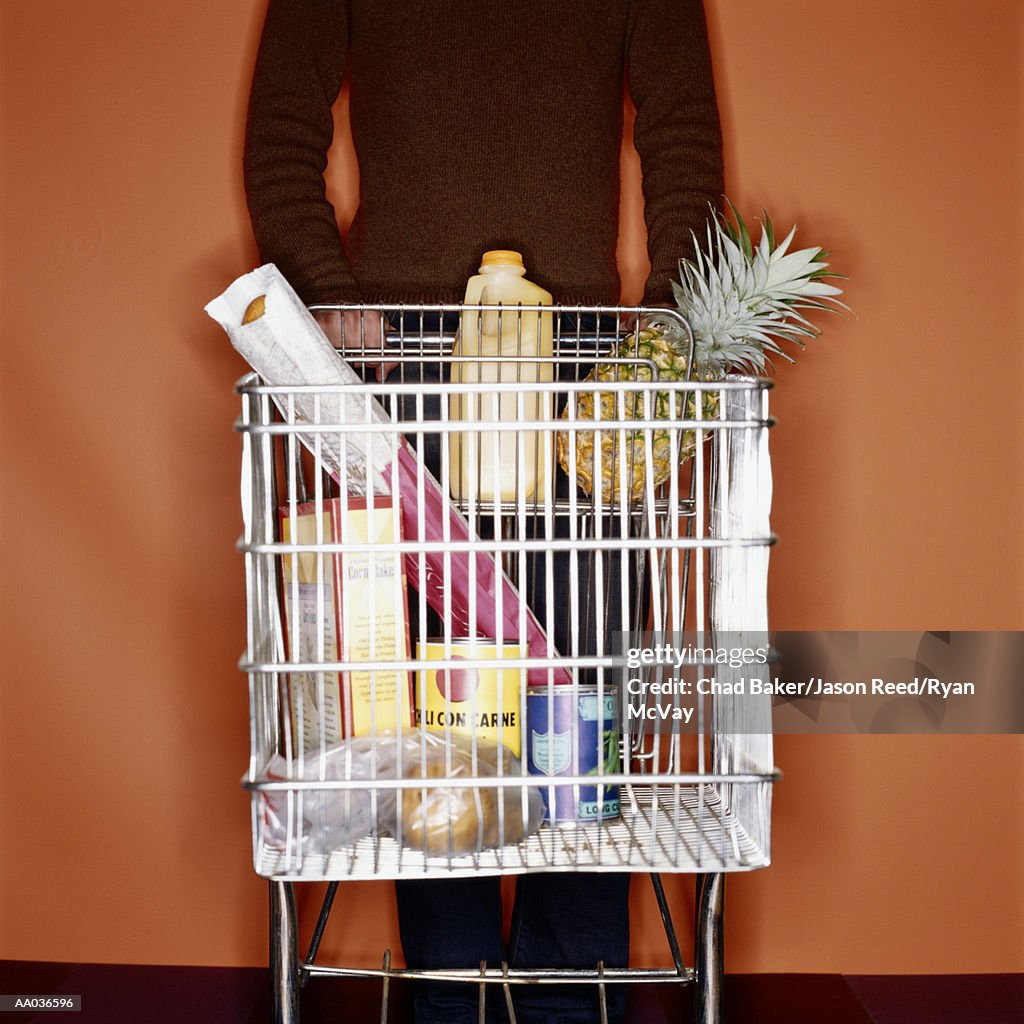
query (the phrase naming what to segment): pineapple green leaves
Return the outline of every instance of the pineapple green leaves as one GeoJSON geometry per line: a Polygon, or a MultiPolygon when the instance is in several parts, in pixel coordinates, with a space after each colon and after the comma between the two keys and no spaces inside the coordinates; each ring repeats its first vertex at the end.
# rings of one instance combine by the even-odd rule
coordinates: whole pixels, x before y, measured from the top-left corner
{"type": "Polygon", "coordinates": [[[695,234],[695,259],[680,259],[680,282],[672,282],[676,304],[695,335],[695,373],[702,379],[721,378],[733,369],[764,376],[774,355],[793,361],[780,342],[790,342],[801,345],[821,332],[803,313],[845,306],[836,299],[842,290],[824,280],[839,276],[829,271],[824,249],[810,248],[789,252],[796,230],[795,226],[779,244],[768,214],[763,214],[762,231],[756,247],[741,216],[729,202],[728,207],[733,220],[713,212],[707,227],[706,248],[702,248],[695,234]]]}
{"type": "Polygon", "coordinates": [[[826,279],[839,277],[828,270],[825,250],[814,248],[791,251],[795,228],[778,244],[771,220],[763,213],[762,230],[756,246],[743,219],[727,199],[731,220],[711,210],[705,249],[694,234],[695,258],[680,260],[680,282],[672,282],[676,305],[693,333],[693,367],[690,363],[689,341],[668,318],[652,315],[616,345],[617,362],[598,363],[585,380],[596,383],[594,392],[582,392],[576,397],[573,434],[558,434],[557,447],[559,462],[587,495],[599,488],[603,501],[615,501],[622,490],[636,503],[671,476],[675,466],[693,455],[698,442],[694,430],[672,436],[671,420],[694,418],[699,400],[703,419],[712,420],[719,414],[719,398],[714,390],[686,391],[686,380],[713,381],[726,378],[731,371],[766,376],[774,355],[792,361],[783,343],[803,344],[821,332],[805,315],[820,310],[846,308],[837,298],[841,290],[826,279]],[[666,390],[630,389],[630,383],[651,381],[651,366],[666,390]],[[600,426],[618,419],[637,420],[645,424],[632,431],[600,426]],[[666,423],[655,428],[650,419],[666,423]]]}

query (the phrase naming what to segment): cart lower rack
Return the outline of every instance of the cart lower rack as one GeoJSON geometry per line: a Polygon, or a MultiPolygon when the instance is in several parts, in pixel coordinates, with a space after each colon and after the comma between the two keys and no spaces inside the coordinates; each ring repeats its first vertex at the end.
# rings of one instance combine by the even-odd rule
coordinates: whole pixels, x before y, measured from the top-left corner
{"type": "Polygon", "coordinates": [[[555,981],[597,985],[605,1014],[605,985],[651,981],[695,982],[700,1020],[719,1019],[723,874],[769,864],[772,755],[769,699],[740,695],[748,662],[718,653],[765,651],[769,492],[767,382],[742,378],[705,382],[689,379],[685,324],[666,311],[593,307],[338,307],[348,362],[392,364],[387,380],[283,387],[249,376],[240,381],[248,639],[243,665],[250,678],[251,760],[244,784],[252,794],[255,871],[271,881],[275,1019],[297,1022],[299,984],[313,974],[376,974],[386,997],[389,978],[428,976],[390,966],[369,973],[317,964],[314,957],[339,880],[424,879],[544,872],[642,872],[652,874],[675,966],[669,969],[514,970],[504,963],[428,975],[478,984],[500,987],[513,1020],[516,987],[555,981]],[[691,872],[698,880],[699,920],[694,969],[684,967],[658,875],[691,872]],[[306,962],[299,964],[292,886],[300,881],[332,882],[306,962]],[[451,344],[469,317],[481,335],[490,316],[503,343],[487,357],[461,355],[451,344]],[[521,355],[523,334],[550,318],[552,356],[521,355]],[[365,350],[383,323],[386,350],[365,350]],[[675,350],[651,354],[650,337],[675,350]],[[645,334],[652,317],[667,325],[645,334]]]}

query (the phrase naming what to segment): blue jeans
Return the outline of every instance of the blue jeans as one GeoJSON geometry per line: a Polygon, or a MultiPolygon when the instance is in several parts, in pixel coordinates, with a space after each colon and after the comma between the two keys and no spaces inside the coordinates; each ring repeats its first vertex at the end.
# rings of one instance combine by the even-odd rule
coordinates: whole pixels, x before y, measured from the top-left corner
{"type": "MultiPolygon", "coordinates": [[[[395,882],[399,923],[405,960],[410,968],[478,968],[482,960],[495,968],[506,960],[512,968],[595,968],[599,960],[609,967],[626,967],[629,947],[628,873],[564,873],[525,874],[518,879],[508,949],[503,944],[500,879],[496,877],[395,882]]],[[[518,1024],[590,1024],[599,1020],[598,989],[588,985],[516,985],[512,989],[518,1024]]],[[[419,982],[414,993],[415,1024],[469,1024],[478,1020],[478,987],[468,983],[419,982]]],[[[581,653],[593,653],[597,639],[592,613],[585,596],[590,593],[596,555],[577,558],[575,585],[581,596],[581,621],[570,627],[567,615],[555,615],[554,641],[559,650],[569,650],[569,629],[576,628],[581,653]]],[[[540,621],[545,623],[545,557],[531,555],[521,589],[540,621]]],[[[401,366],[388,377],[389,382],[446,380],[440,364],[427,362],[401,366]]],[[[569,585],[569,555],[560,552],[551,561],[555,607],[563,609],[569,585]]],[[[418,412],[413,398],[403,398],[399,408],[390,409],[401,419],[440,419],[440,398],[429,399],[418,412]]],[[[623,1019],[626,993],[622,985],[609,985],[605,991],[610,1022],[623,1019]]],[[[412,443],[422,443],[424,463],[436,474],[440,466],[440,436],[428,434],[412,443]]],[[[507,1019],[501,987],[488,986],[488,1022],[499,1024],[507,1019]]],[[[617,594],[621,578],[621,558],[604,557],[605,595],[617,594]]],[[[617,600],[606,600],[605,631],[620,629],[617,600]]],[[[560,367],[561,376],[584,376],[590,367],[569,364],[560,367]]],[[[406,332],[415,333],[421,328],[415,315],[406,318],[406,332]]],[[[558,520],[556,534],[568,537],[568,519],[558,520]]],[[[570,481],[560,474],[558,493],[566,494],[570,481]]],[[[563,331],[574,332],[576,324],[563,322],[563,331]]],[[[603,530],[606,536],[617,527],[610,522],[603,530]]],[[[410,621],[414,638],[419,631],[417,622],[410,621]]],[[[457,323],[456,317],[444,327],[451,331],[457,323]]],[[[411,618],[415,618],[415,602],[410,602],[411,618]]],[[[426,330],[437,329],[436,319],[426,330]]]]}

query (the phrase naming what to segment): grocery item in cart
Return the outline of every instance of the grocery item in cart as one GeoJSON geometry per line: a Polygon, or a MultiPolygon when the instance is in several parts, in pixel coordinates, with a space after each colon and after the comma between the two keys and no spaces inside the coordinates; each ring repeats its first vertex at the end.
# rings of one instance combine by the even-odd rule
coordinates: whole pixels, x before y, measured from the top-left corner
{"type": "Polygon", "coordinates": [[[678,385],[690,376],[687,355],[688,339],[668,321],[638,328],[619,343],[615,351],[616,362],[600,362],[585,379],[605,385],[606,390],[578,393],[572,411],[567,407],[562,418],[574,421],[574,434],[558,433],[557,441],[558,462],[567,473],[575,473],[576,481],[585,494],[599,494],[603,503],[616,503],[624,492],[627,502],[642,503],[650,480],[652,490],[668,480],[674,466],[693,456],[697,442],[694,430],[680,434],[673,421],[684,419],[712,419],[718,412],[718,393],[704,392],[699,410],[694,392],[683,392],[678,385]],[[630,430],[602,427],[602,423],[624,420],[645,422],[653,426],[630,430]],[[664,381],[669,386],[660,391],[629,386],[634,382],[664,381]]]}
{"type": "Polygon", "coordinates": [[[280,850],[298,845],[304,854],[319,855],[351,848],[370,835],[395,838],[406,847],[436,856],[460,856],[520,841],[541,827],[544,813],[543,799],[537,789],[528,785],[520,762],[506,748],[484,741],[454,736],[450,742],[439,736],[418,731],[349,739],[331,748],[290,759],[276,754],[265,768],[265,780],[282,788],[264,788],[260,794],[260,811],[266,844],[280,850]],[[493,779],[500,776],[524,779],[524,784],[464,786],[457,784],[460,779],[493,779]],[[424,780],[424,786],[399,788],[392,783],[399,778],[424,780]]]}
{"type": "MultiPolygon", "coordinates": [[[[527,765],[531,774],[551,777],[614,774],[620,771],[618,704],[616,694],[610,687],[574,686],[561,688],[529,687],[527,694],[527,765]]],[[[620,794],[618,786],[564,785],[542,787],[546,821],[563,822],[608,820],[620,817],[620,794]]]]}
{"type": "Polygon", "coordinates": [[[543,799],[536,788],[521,786],[500,787],[495,785],[461,786],[457,784],[462,778],[524,777],[521,762],[505,747],[467,736],[452,736],[450,740],[430,733],[426,738],[429,745],[422,756],[416,751],[416,764],[407,765],[403,773],[406,778],[432,780],[443,784],[403,790],[401,832],[402,845],[436,856],[457,856],[518,842],[539,828],[544,818],[543,799]]]}
{"type": "MultiPolygon", "coordinates": [[[[552,314],[515,308],[520,306],[552,305],[552,294],[527,280],[521,254],[507,249],[484,252],[478,274],[467,282],[465,305],[502,305],[509,310],[464,310],[454,345],[451,377],[453,388],[449,401],[449,419],[459,421],[514,423],[552,418],[552,393],[529,385],[553,380],[552,314]],[[483,382],[521,385],[504,391],[466,390],[458,386],[483,382]]],[[[550,431],[487,430],[476,427],[469,431],[449,434],[452,497],[477,502],[529,500],[545,501],[553,468],[550,431]]]]}
{"type": "MultiPolygon", "coordinates": [[[[485,550],[445,491],[397,431],[361,430],[357,427],[390,424],[391,419],[349,364],[339,355],[276,266],[270,263],[237,279],[221,296],[207,304],[206,312],[224,328],[235,347],[268,385],[286,390],[273,396],[285,422],[302,426],[297,437],[348,494],[397,492],[401,497],[405,539],[424,545],[424,550],[406,555],[406,574],[411,586],[424,592],[430,607],[448,620],[458,635],[483,635],[500,642],[523,640],[532,658],[554,658],[558,656],[527,603],[485,550]],[[248,323],[242,322],[251,303],[263,296],[263,313],[248,323]]],[[[570,683],[570,676],[564,668],[529,669],[529,682],[570,683]]],[[[243,487],[243,512],[250,518],[249,487],[243,487]]],[[[253,443],[243,434],[243,444],[253,443]]]]}
{"type": "MultiPolygon", "coordinates": [[[[279,509],[283,542],[309,549],[282,555],[283,596],[286,621],[285,638],[294,661],[312,663],[345,661],[355,663],[406,661],[410,652],[406,583],[401,555],[393,548],[401,539],[400,503],[386,496],[376,496],[371,506],[366,498],[329,499],[321,504],[311,501],[296,504],[294,519],[289,504],[279,509]],[[318,552],[315,546],[343,542],[354,548],[344,552],[318,552]]],[[[353,668],[347,671],[290,672],[288,679],[294,742],[301,733],[304,750],[337,742],[341,739],[411,725],[412,693],[411,673],[404,671],[353,668]]]]}
{"type": "MultiPolygon", "coordinates": [[[[828,270],[825,250],[815,247],[789,252],[796,228],[778,243],[771,219],[765,213],[757,246],[741,216],[727,199],[729,217],[710,209],[704,248],[693,233],[694,259],[679,260],[680,281],[671,283],[678,310],[655,317],[633,331],[616,349],[617,363],[599,363],[585,380],[597,383],[624,382],[716,382],[737,371],[766,377],[774,355],[793,361],[780,342],[803,344],[821,333],[803,312],[846,308],[837,298],[841,290],[823,280],[839,276],[828,270]]],[[[643,499],[647,478],[653,488],[668,480],[679,463],[692,457],[699,443],[712,437],[710,430],[674,436],[670,423],[681,420],[712,420],[719,416],[720,392],[701,388],[701,401],[690,391],[684,403],[678,390],[620,387],[583,393],[562,415],[581,424],[558,438],[559,463],[588,495],[599,490],[605,500],[616,500],[623,489],[635,503],[643,499]],[[637,429],[601,428],[601,421],[641,421],[637,429]]]]}
{"type": "Polygon", "coordinates": [[[298,847],[306,854],[323,854],[351,847],[372,833],[377,822],[394,819],[394,791],[379,794],[376,806],[367,782],[374,777],[395,777],[396,744],[394,736],[355,737],[319,752],[311,750],[296,758],[273,754],[262,774],[267,783],[282,785],[281,789],[264,789],[259,794],[259,815],[265,841],[272,848],[283,850],[298,847]],[[298,788],[294,783],[357,782],[352,788],[298,788]]]}
{"type": "Polygon", "coordinates": [[[419,672],[415,693],[415,724],[437,733],[471,735],[506,747],[518,757],[521,747],[520,704],[524,673],[521,668],[478,667],[477,661],[491,661],[525,657],[525,648],[516,643],[499,646],[484,640],[437,640],[418,644],[417,659],[444,662],[444,666],[419,672]]]}

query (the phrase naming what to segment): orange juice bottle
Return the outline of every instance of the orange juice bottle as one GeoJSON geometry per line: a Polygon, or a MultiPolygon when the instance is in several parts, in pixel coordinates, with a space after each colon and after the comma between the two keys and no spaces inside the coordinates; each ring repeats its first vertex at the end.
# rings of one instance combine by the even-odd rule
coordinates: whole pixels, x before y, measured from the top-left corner
{"type": "MultiPolygon", "coordinates": [[[[553,393],[536,389],[535,384],[553,381],[552,313],[517,307],[552,305],[551,294],[525,278],[525,268],[520,253],[506,250],[484,252],[478,274],[467,282],[465,304],[500,305],[502,310],[464,311],[453,350],[452,391],[449,401],[449,419],[512,424],[523,421],[553,419],[553,393]],[[496,382],[520,385],[504,392],[467,391],[462,384],[496,382]],[[459,362],[458,356],[477,357],[459,362]]],[[[454,498],[480,502],[545,501],[553,466],[552,431],[510,430],[490,431],[480,428],[449,434],[451,493],[454,498]]]]}

